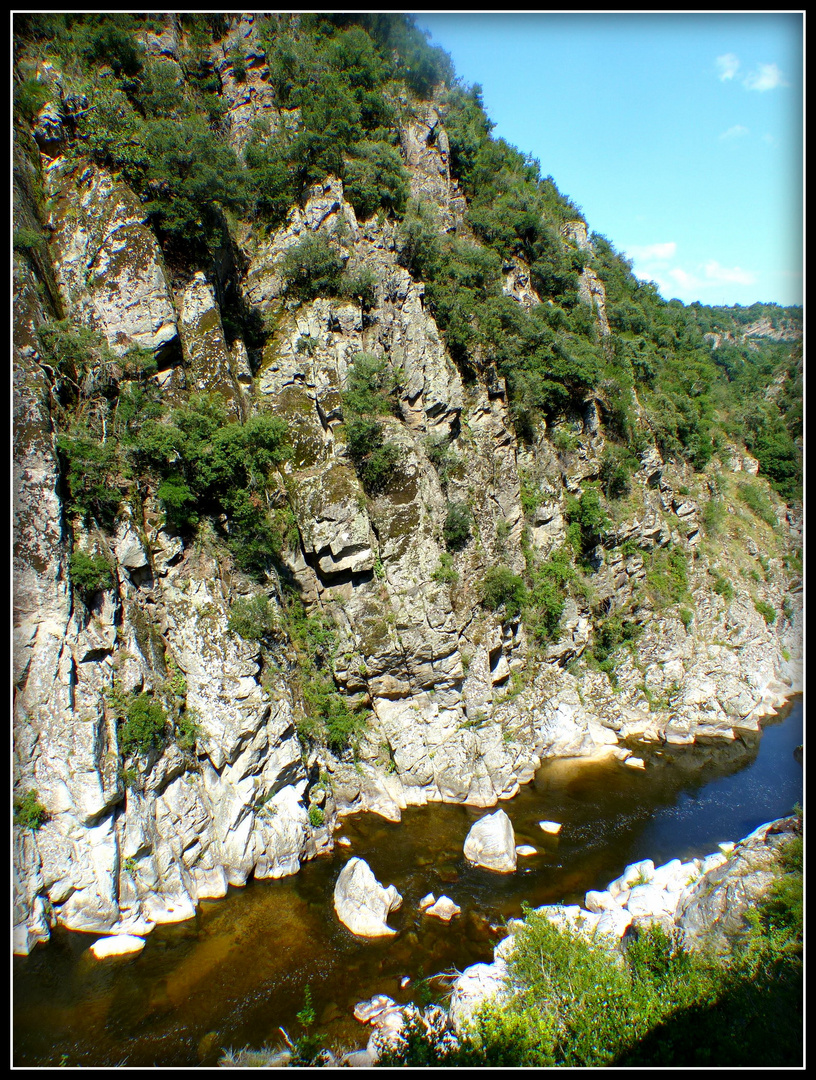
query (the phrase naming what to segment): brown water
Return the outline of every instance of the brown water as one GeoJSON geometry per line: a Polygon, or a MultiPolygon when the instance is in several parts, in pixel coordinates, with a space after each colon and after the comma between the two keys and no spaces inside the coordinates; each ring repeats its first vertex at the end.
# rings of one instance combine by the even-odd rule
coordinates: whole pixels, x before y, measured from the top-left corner
{"type": "MultiPolygon", "coordinates": [[[[643,773],[614,762],[553,761],[545,764],[531,784],[502,806],[513,821],[517,843],[530,843],[539,853],[520,860],[517,874],[499,875],[467,866],[461,851],[470,825],[489,810],[437,804],[405,811],[399,825],[368,814],[345,819],[341,832],[352,845],[304,865],[297,876],[278,881],[252,882],[221,900],[202,903],[194,921],[155,929],[140,955],[98,962],[87,951],[96,936],[57,930],[50,942],[14,960],[14,1065],[177,1066],[217,1063],[223,1049],[279,1044],[281,1025],[295,1038],[303,1032],[296,1018],[309,983],[323,1044],[363,1045],[369,1033],[350,1015],[356,1002],[381,992],[401,1001],[415,1000],[422,978],[490,959],[503,919],[520,915],[521,905],[582,900],[586,889],[603,887],[629,863],[648,856],[657,863],[711,853],[721,841],[739,839],[761,823],[788,813],[802,796],[802,771],[792,752],[803,740],[802,700],[798,699],[759,739],[727,745],[643,751],[648,766],[643,773]],[[355,937],[337,921],[332,904],[333,886],[344,863],[355,854],[367,860],[382,884],[395,883],[405,902],[388,920],[400,932],[395,938],[366,941],[355,937]],[[417,901],[428,892],[448,895],[462,907],[462,915],[449,924],[418,914],[417,901]],[[542,818],[564,823],[560,836],[549,837],[537,826],[542,818]]],[[[441,993],[446,980],[434,979],[431,985],[441,993]]]]}

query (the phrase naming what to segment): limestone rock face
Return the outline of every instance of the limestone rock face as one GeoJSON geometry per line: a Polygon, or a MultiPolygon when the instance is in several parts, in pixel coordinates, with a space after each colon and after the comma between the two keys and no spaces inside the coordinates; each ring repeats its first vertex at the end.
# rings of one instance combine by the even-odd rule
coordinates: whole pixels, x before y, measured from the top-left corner
{"type": "Polygon", "coordinates": [[[354,857],[344,866],[336,883],[334,893],[334,907],[338,917],[354,934],[364,937],[377,937],[394,935],[398,932],[387,925],[386,920],[389,913],[401,906],[402,898],[392,884],[386,889],[378,882],[365,860],[354,857]]]}
{"type": "Polygon", "coordinates": [[[464,849],[465,858],[473,864],[497,872],[506,873],[515,871],[517,861],[515,839],[511,821],[503,810],[499,810],[482,818],[472,826],[465,840],[464,849]]]}
{"type": "Polygon", "coordinates": [[[103,333],[112,349],[121,355],[134,345],[157,352],[177,338],[176,316],[155,233],[146,226],[144,212],[132,191],[100,166],[57,157],[45,169],[46,189],[53,202],[51,220],[55,275],[64,304],[74,318],[103,333]]]}
{"type": "Polygon", "coordinates": [[[199,270],[179,296],[179,326],[186,365],[191,383],[199,393],[214,392],[226,398],[228,409],[236,419],[241,416],[243,396],[224,337],[220,313],[213,287],[199,270]]]}
{"type": "Polygon", "coordinates": [[[269,73],[263,48],[258,37],[255,15],[251,13],[233,17],[228,37],[212,46],[213,63],[221,83],[221,95],[226,104],[231,146],[241,157],[255,125],[268,134],[274,132],[280,123],[280,113],[273,88],[269,81],[269,73]],[[243,60],[243,75],[238,77],[234,57],[237,53],[243,60]]]}

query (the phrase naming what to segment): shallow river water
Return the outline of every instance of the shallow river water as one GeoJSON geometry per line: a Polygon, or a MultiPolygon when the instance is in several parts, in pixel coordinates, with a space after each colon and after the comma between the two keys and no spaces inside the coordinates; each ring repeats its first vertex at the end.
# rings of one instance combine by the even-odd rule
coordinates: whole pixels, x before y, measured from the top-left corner
{"type": "MultiPolygon", "coordinates": [[[[657,747],[647,753],[644,772],[610,761],[602,763],[556,760],[544,764],[532,783],[501,805],[513,821],[517,844],[531,844],[539,853],[520,860],[516,874],[500,875],[467,866],[461,850],[472,822],[494,810],[437,804],[406,810],[399,825],[367,813],[344,819],[340,831],[352,844],[304,865],[296,876],[276,881],[254,881],[221,900],[202,903],[194,921],[155,929],[139,955],[96,962],[87,950],[97,936],[57,930],[50,942],[14,960],[14,1065],[173,1066],[216,1064],[224,1048],[279,1044],[281,1026],[295,1038],[303,1032],[296,1019],[308,983],[323,1045],[363,1046],[370,1032],[350,1015],[356,1002],[382,992],[401,1002],[416,1000],[422,979],[490,959],[504,919],[520,915],[522,903],[581,902],[586,889],[602,888],[629,863],[648,856],[656,863],[708,854],[722,841],[739,839],[764,822],[787,814],[802,797],[802,770],[792,753],[803,740],[803,701],[799,697],[765,728],[762,739],[705,747],[657,747]],[[397,886],[404,903],[388,920],[399,932],[395,938],[366,941],[355,937],[338,922],[332,906],[333,885],[344,863],[355,854],[366,859],[380,882],[397,886]],[[450,925],[418,913],[418,900],[430,891],[450,896],[463,909],[450,925]],[[542,818],[564,823],[559,837],[547,837],[537,825],[542,818]]],[[[436,993],[444,990],[445,978],[430,982],[436,993]]]]}

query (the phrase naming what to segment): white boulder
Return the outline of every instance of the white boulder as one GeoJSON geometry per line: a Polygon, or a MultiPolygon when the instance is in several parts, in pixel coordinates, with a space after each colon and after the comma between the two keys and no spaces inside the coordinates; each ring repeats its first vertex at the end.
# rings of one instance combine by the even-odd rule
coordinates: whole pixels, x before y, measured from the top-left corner
{"type": "Polygon", "coordinates": [[[614,898],[637,883],[644,884],[651,881],[655,872],[653,860],[643,860],[626,867],[622,875],[608,885],[607,890],[614,898]]]}
{"type": "Polygon", "coordinates": [[[515,840],[512,824],[507,814],[501,809],[492,814],[487,815],[475,823],[467,835],[464,846],[464,854],[469,863],[497,872],[506,873],[515,871],[517,862],[515,840]]]}
{"type": "Polygon", "coordinates": [[[609,891],[599,891],[591,890],[586,893],[585,900],[585,906],[588,911],[598,913],[609,910],[620,910],[620,905],[617,899],[611,895],[609,891]]]}
{"type": "Polygon", "coordinates": [[[445,896],[441,896],[436,902],[426,908],[424,914],[436,917],[444,921],[448,922],[455,916],[461,913],[461,908],[457,905],[449,898],[445,896]]]}
{"type": "Polygon", "coordinates": [[[100,938],[90,946],[90,952],[98,959],[140,952],[145,947],[145,940],[140,937],[125,934],[100,938]]]}
{"type": "Polygon", "coordinates": [[[334,907],[340,921],[355,934],[362,937],[377,937],[393,935],[398,932],[387,925],[386,920],[389,913],[401,906],[402,898],[393,884],[385,889],[377,880],[367,863],[356,856],[345,865],[338,878],[334,892],[334,907]]]}
{"type": "Polygon", "coordinates": [[[551,821],[539,821],[539,826],[544,832],[553,835],[558,835],[562,827],[562,824],[551,821]]]}

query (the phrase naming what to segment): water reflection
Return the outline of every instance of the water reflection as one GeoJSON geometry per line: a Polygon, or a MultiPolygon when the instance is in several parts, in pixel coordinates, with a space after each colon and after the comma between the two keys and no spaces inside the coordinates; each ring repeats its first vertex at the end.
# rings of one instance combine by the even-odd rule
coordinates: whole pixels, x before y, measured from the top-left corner
{"type": "Polygon", "coordinates": [[[648,856],[658,862],[710,853],[720,841],[739,838],[761,823],[789,812],[802,793],[802,771],[792,752],[802,741],[802,700],[787,709],[787,718],[766,727],[762,738],[706,747],[638,749],[647,766],[642,772],[614,762],[556,761],[545,763],[533,782],[503,806],[513,821],[517,843],[536,847],[536,855],[520,859],[516,875],[497,875],[468,866],[461,853],[471,824],[489,810],[437,804],[405,811],[400,825],[366,814],[345,820],[342,830],[352,845],[306,865],[295,878],[251,883],[222,900],[203,903],[194,921],[154,930],[141,954],[98,963],[86,951],[95,937],[61,931],[27,958],[15,958],[14,1017],[15,1065],[191,1065],[216,1063],[223,1048],[278,1043],[280,1025],[296,1037],[304,987],[308,982],[325,1044],[361,1044],[366,1033],[350,1014],[357,1000],[383,992],[400,1001],[413,1000],[421,978],[490,958],[502,919],[520,914],[522,900],[534,905],[582,899],[586,889],[602,887],[631,861],[648,856]],[[381,882],[396,885],[405,902],[389,921],[400,933],[395,939],[359,940],[337,922],[332,905],[332,888],[343,864],[355,854],[366,859],[381,882]],[[417,913],[418,900],[429,891],[449,896],[464,909],[450,925],[417,913]],[[546,819],[564,823],[559,836],[548,836],[537,824],[546,819]]]}

